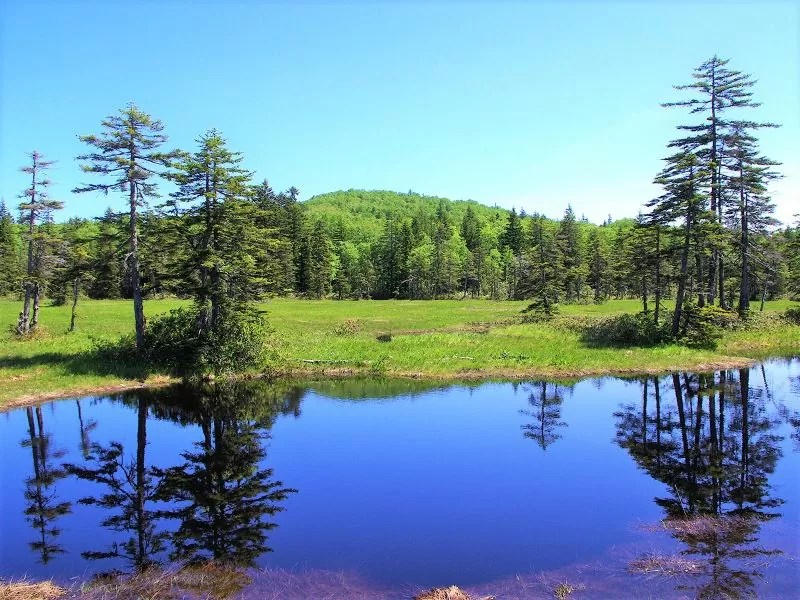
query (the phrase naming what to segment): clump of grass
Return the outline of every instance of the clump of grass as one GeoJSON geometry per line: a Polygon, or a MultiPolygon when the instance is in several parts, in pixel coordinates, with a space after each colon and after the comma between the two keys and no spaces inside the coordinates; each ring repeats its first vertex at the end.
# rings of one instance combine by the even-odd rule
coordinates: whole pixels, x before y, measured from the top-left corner
{"type": "Polygon", "coordinates": [[[700,564],[681,555],[671,554],[649,553],[635,559],[629,563],[628,569],[630,573],[652,575],[652,574],[668,576],[695,575],[702,571],[700,564]]]}
{"type": "Polygon", "coordinates": [[[456,586],[451,586],[446,588],[434,588],[424,592],[415,596],[413,600],[471,600],[470,596],[465,592],[456,586]]]}
{"type": "Polygon", "coordinates": [[[128,575],[117,572],[113,572],[98,576],[84,586],[83,593],[86,600],[137,600],[145,598],[149,600],[174,600],[185,598],[190,594],[214,600],[232,597],[252,582],[251,577],[234,568],[210,562],[200,564],[187,566],[177,570],[172,570],[153,567],[128,575]]]}
{"type": "Polygon", "coordinates": [[[342,322],[335,325],[331,332],[338,336],[351,336],[356,334],[362,330],[363,326],[362,322],[358,319],[354,319],[346,319],[342,322]]]}
{"type": "Polygon", "coordinates": [[[575,590],[574,586],[566,582],[561,582],[563,583],[558,584],[553,591],[554,598],[557,600],[567,600],[572,594],[575,590]]]}
{"type": "Polygon", "coordinates": [[[12,581],[6,582],[0,581],[0,600],[54,600],[64,597],[66,590],[56,585],[49,581],[43,582],[28,582],[24,580],[20,581],[12,581]]]}

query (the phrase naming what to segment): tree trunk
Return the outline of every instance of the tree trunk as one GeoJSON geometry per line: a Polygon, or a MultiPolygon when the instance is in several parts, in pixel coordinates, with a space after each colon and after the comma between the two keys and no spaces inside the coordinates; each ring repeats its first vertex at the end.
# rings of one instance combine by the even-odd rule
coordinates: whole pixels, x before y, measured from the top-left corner
{"type": "MultiPolygon", "coordinates": [[[[687,481],[690,481],[691,469],[690,452],[689,448],[687,428],[687,424],[684,407],[683,398],[679,375],[675,372],[672,376],[675,396],[679,419],[679,425],[681,432],[684,463],[687,481]]],[[[692,513],[694,508],[694,499],[693,494],[689,494],[687,498],[689,512],[692,513]]]]}
{"type": "Polygon", "coordinates": [[[145,509],[145,491],[146,480],[145,449],[147,442],[146,425],[148,410],[147,401],[139,398],[138,405],[137,435],[136,474],[136,491],[135,506],[137,530],[137,550],[136,563],[138,567],[143,567],[147,562],[147,556],[146,537],[147,527],[145,509]]]}
{"type": "MultiPolygon", "coordinates": [[[[740,188],[740,203],[741,233],[740,243],[741,245],[741,277],[739,298],[738,311],[741,317],[745,316],[749,310],[750,286],[749,251],[748,247],[749,241],[749,235],[747,201],[744,191],[740,188]]],[[[740,177],[743,175],[740,167],[740,177]]]]}
{"type": "Polygon", "coordinates": [[[661,304],[661,261],[660,238],[660,227],[657,223],[656,228],[656,251],[655,258],[656,262],[655,267],[655,305],[654,322],[657,327],[659,323],[659,316],[661,304]]]}
{"type": "Polygon", "coordinates": [[[677,338],[678,336],[684,301],[688,269],[688,257],[690,244],[692,220],[691,215],[687,215],[686,219],[684,241],[681,256],[681,269],[676,298],[675,311],[674,309],[672,328],[672,337],[677,338]]]}
{"type": "MultiPolygon", "coordinates": [[[[136,347],[139,352],[144,351],[145,318],[143,308],[143,301],[139,271],[140,267],[138,257],[138,249],[139,243],[138,234],[136,185],[133,181],[129,181],[130,193],[129,199],[130,205],[130,257],[129,264],[133,294],[134,313],[135,325],[136,347]]],[[[131,161],[134,161],[135,157],[131,149],[131,161]]]]}
{"type": "Polygon", "coordinates": [[[76,314],[76,310],[78,302],[79,296],[79,290],[80,278],[76,277],[73,282],[73,299],[70,324],[69,328],[69,332],[73,332],[75,328],[76,314]]]}
{"type": "Polygon", "coordinates": [[[36,281],[33,285],[33,305],[30,323],[29,324],[29,330],[32,331],[38,326],[38,319],[40,306],[41,288],[40,284],[36,281]]]}
{"type": "Polygon", "coordinates": [[[696,264],[697,302],[699,307],[705,306],[705,302],[706,294],[703,288],[704,276],[704,258],[699,241],[700,240],[696,240],[695,259],[696,264]]]}

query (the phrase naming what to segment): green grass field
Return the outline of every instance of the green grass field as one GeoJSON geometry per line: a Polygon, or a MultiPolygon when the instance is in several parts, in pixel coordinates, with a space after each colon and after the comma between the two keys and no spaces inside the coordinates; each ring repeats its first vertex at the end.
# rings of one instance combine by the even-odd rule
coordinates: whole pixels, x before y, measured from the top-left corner
{"type": "MultiPolygon", "coordinates": [[[[316,301],[277,299],[264,303],[273,333],[277,372],[286,374],[331,375],[364,374],[451,379],[486,378],[557,377],[709,368],[740,364],[747,358],[800,354],[800,327],[785,325],[727,332],[715,352],[670,345],[648,348],[592,348],[585,345],[569,322],[640,310],[637,300],[610,301],[602,305],[562,306],[560,316],[548,324],[524,324],[519,321],[525,302],[457,301],[316,301]],[[391,341],[382,342],[375,338],[381,334],[391,334],[391,341]]],[[[132,331],[132,304],[128,301],[81,301],[76,332],[67,334],[69,307],[42,306],[40,331],[33,339],[17,340],[10,332],[20,308],[18,302],[0,299],[0,405],[18,400],[84,393],[97,389],[164,381],[168,378],[154,374],[146,375],[129,366],[101,364],[90,354],[95,340],[110,340],[132,331]]],[[[146,314],[151,317],[183,304],[180,300],[152,300],[145,303],[146,314]]],[[[786,300],[768,303],[767,312],[783,311],[791,304],[786,300]]]]}

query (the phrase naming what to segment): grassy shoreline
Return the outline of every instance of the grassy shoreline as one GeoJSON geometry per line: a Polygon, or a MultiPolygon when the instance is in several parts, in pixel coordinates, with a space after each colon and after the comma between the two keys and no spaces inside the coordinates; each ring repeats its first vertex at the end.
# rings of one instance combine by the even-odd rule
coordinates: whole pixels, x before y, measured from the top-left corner
{"type": "MultiPolygon", "coordinates": [[[[800,327],[785,324],[726,332],[716,350],[698,350],[672,345],[643,348],[588,347],[576,329],[591,319],[640,310],[635,300],[610,301],[601,305],[562,306],[561,315],[549,323],[521,323],[521,310],[527,303],[478,300],[408,301],[316,301],[277,299],[262,304],[273,330],[275,362],[268,374],[285,378],[375,376],[436,379],[444,381],[540,378],[570,378],[742,367],[762,358],[800,355],[800,327]]],[[[16,340],[9,332],[19,310],[18,302],[0,299],[0,410],[57,398],[171,383],[175,380],[161,374],[144,374],[127,365],[99,363],[91,353],[95,340],[110,340],[132,331],[132,309],[130,301],[81,301],[76,332],[68,334],[69,308],[44,305],[41,311],[42,331],[30,340],[16,340]]],[[[146,301],[148,318],[186,303],[178,299],[146,301]]],[[[786,301],[768,302],[767,313],[777,314],[792,304],[786,301]]]]}

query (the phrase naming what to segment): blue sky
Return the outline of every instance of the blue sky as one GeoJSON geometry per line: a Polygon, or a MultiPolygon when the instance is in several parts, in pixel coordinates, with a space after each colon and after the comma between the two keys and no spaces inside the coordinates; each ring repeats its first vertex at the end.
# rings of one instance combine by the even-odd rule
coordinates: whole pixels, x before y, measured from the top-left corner
{"type": "Polygon", "coordinates": [[[122,208],[122,199],[90,194],[74,196],[69,189],[88,180],[73,158],[85,150],[76,135],[100,132],[100,120],[132,101],[164,123],[170,146],[192,150],[196,138],[210,127],[222,130],[232,149],[244,152],[245,166],[280,189],[297,186],[303,196],[347,188],[407,190],[541,212],[557,218],[569,204],[593,221],[634,215],[659,190],[651,183],[677,125],[695,120],[681,109],[663,109],[658,104],[682,97],[670,86],[690,82],[692,69],[714,54],[731,60],[729,67],[752,74],[757,81],[754,97],[764,105],[749,116],[783,124],[782,128],[761,134],[763,152],[783,164],[784,179],[772,188],[779,218],[789,222],[800,209],[800,15],[797,3],[544,2],[231,2],[100,2],[0,0],[0,194],[10,206],[28,182],[18,170],[32,148],[55,160],[53,195],[67,203],[62,216],[99,216],[107,206],[122,208]]]}

